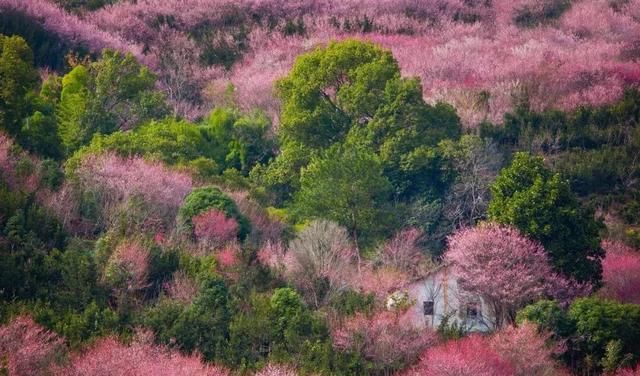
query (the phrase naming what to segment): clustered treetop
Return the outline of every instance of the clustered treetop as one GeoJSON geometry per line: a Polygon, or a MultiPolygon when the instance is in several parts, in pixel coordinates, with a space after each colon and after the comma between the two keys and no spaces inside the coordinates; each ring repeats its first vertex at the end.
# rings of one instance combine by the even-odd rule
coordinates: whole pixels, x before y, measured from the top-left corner
{"type": "Polygon", "coordinates": [[[535,157],[523,152],[516,154],[510,166],[502,170],[492,186],[492,199],[488,208],[488,215],[491,220],[517,227],[524,234],[542,243],[549,255],[555,270],[580,281],[589,281],[598,286],[602,277],[601,260],[604,254],[600,246],[599,234],[600,224],[593,218],[593,214],[581,207],[568,184],[558,173],[554,173],[545,166],[542,157],[535,157]]]}

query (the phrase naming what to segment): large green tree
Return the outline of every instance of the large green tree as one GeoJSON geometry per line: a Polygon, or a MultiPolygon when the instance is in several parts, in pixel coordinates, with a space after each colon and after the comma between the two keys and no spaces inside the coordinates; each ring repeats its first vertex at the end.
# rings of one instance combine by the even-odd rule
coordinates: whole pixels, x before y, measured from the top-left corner
{"type": "Polygon", "coordinates": [[[579,281],[589,281],[599,285],[602,275],[601,260],[605,253],[599,246],[599,234],[600,224],[595,220],[592,212],[583,208],[571,191],[568,183],[557,174],[545,167],[543,159],[521,152],[516,154],[510,166],[502,170],[491,188],[492,198],[488,210],[489,219],[501,223],[513,225],[532,238],[541,242],[547,251],[556,270],[579,281]]]}
{"type": "Polygon", "coordinates": [[[378,157],[368,151],[357,148],[333,147],[321,156],[314,158],[308,166],[301,171],[301,187],[295,198],[296,211],[306,217],[331,219],[346,227],[356,242],[360,240],[370,240],[372,235],[377,234],[388,222],[389,214],[388,203],[391,197],[391,186],[388,180],[382,173],[382,169],[378,157]]]}
{"type": "MultiPolygon", "coordinates": [[[[281,125],[278,130],[283,158],[291,159],[287,150],[292,148],[307,156],[317,154],[337,144],[348,142],[368,149],[379,157],[385,174],[390,180],[399,198],[410,198],[421,193],[438,191],[444,186],[440,172],[440,160],[434,148],[441,139],[458,137],[460,132],[459,120],[452,107],[441,104],[432,106],[425,103],[422,96],[422,87],[417,79],[401,78],[399,66],[390,52],[368,42],[353,40],[332,43],[299,57],[289,75],[277,82],[277,91],[282,101],[281,125]]],[[[265,171],[266,175],[278,175],[278,180],[268,177],[262,181],[290,182],[294,187],[299,176],[299,167],[291,170],[283,177],[279,158],[265,171]]]]}
{"type": "Polygon", "coordinates": [[[106,49],[98,61],[85,65],[78,65],[63,78],[61,96],[58,108],[59,132],[67,154],[88,143],[95,133],[108,134],[120,129],[130,129],[150,119],[165,117],[168,111],[163,95],[155,89],[156,78],[148,69],[140,65],[131,54],[124,55],[106,49]]]}
{"type": "Polygon", "coordinates": [[[33,64],[33,53],[25,41],[20,36],[13,36],[9,37],[0,35],[0,127],[13,135],[17,134],[20,129],[22,119],[28,115],[29,110],[33,96],[34,91],[38,83],[38,74],[33,64]]]}

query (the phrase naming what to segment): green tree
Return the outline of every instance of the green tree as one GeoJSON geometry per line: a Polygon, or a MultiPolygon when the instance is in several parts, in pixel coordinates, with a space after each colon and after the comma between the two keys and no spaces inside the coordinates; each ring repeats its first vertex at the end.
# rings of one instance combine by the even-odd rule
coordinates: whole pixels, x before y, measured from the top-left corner
{"type": "Polygon", "coordinates": [[[351,40],[330,43],[326,48],[322,48],[298,57],[289,75],[277,83],[277,90],[283,102],[283,107],[279,132],[284,141],[295,141],[312,148],[324,148],[344,138],[354,122],[365,121],[373,117],[382,100],[387,81],[400,78],[399,68],[390,51],[384,50],[370,43],[351,40]]]}
{"type": "Polygon", "coordinates": [[[543,244],[556,270],[579,281],[589,281],[597,285],[601,282],[602,271],[601,262],[604,252],[599,245],[600,240],[599,235],[600,224],[594,219],[593,213],[582,208],[566,182],[562,178],[545,167],[542,157],[533,157],[526,153],[516,153],[510,166],[502,170],[491,188],[492,198],[488,210],[489,219],[501,223],[513,225],[529,236],[543,244]]]}
{"type": "MultiPolygon", "coordinates": [[[[460,133],[460,122],[452,107],[442,104],[431,106],[424,102],[420,82],[416,79],[402,79],[397,63],[390,52],[371,43],[353,40],[332,43],[298,58],[289,75],[277,82],[277,90],[283,104],[280,126],[278,130],[282,152],[273,162],[276,166],[288,164],[280,163],[280,159],[292,160],[288,149],[303,150],[306,156],[317,154],[337,144],[348,143],[367,148],[379,156],[385,173],[400,198],[408,198],[426,192],[440,192],[445,184],[440,173],[440,159],[434,147],[444,138],[457,138],[460,133]]],[[[266,174],[276,174],[275,180],[297,186],[299,168],[286,171],[284,175],[281,168],[267,169],[266,174]]]]}
{"type": "Polygon", "coordinates": [[[373,153],[357,148],[345,148],[335,147],[330,149],[320,157],[314,158],[308,166],[302,169],[300,182],[302,186],[295,196],[295,208],[302,217],[331,219],[346,227],[350,234],[356,242],[372,240],[385,226],[390,213],[388,205],[392,190],[389,181],[382,173],[380,161],[373,153]]]}
{"type": "Polygon", "coordinates": [[[227,168],[234,168],[245,174],[255,165],[259,163],[265,163],[272,157],[275,146],[273,141],[268,135],[271,123],[264,113],[256,112],[244,115],[233,109],[218,108],[213,111],[209,117],[201,124],[201,128],[207,139],[211,139],[216,148],[216,163],[227,168]]]}
{"type": "Polygon", "coordinates": [[[168,111],[163,95],[155,89],[156,78],[148,69],[140,65],[131,54],[125,55],[106,49],[98,61],[86,65],[78,65],[63,78],[61,95],[58,110],[60,136],[67,154],[71,153],[89,142],[94,134],[109,134],[119,129],[130,129],[151,119],[164,117],[168,111]]]}
{"type": "Polygon", "coordinates": [[[519,311],[516,317],[516,322],[520,324],[526,321],[536,324],[541,329],[554,333],[560,338],[566,338],[572,335],[575,330],[575,325],[568,316],[566,311],[562,309],[557,302],[548,300],[541,300],[526,307],[519,311]]]}
{"type": "Polygon", "coordinates": [[[610,341],[621,341],[623,354],[632,354],[636,360],[640,357],[640,320],[640,305],[625,304],[593,297],[579,299],[572,303],[568,313],[570,318],[575,322],[576,334],[584,340],[583,347],[587,353],[596,354],[599,360],[605,355],[607,346],[610,341]]]}
{"type": "Polygon", "coordinates": [[[22,37],[0,35],[0,126],[10,134],[16,136],[20,130],[22,119],[28,115],[39,79],[38,73],[34,66],[32,51],[22,37]]]}
{"type": "Polygon", "coordinates": [[[305,306],[297,292],[290,288],[278,288],[271,294],[251,294],[247,304],[241,304],[230,326],[230,337],[228,351],[228,361],[232,364],[250,369],[254,368],[262,362],[266,361],[285,362],[294,363],[299,367],[319,372],[328,371],[331,366],[331,358],[333,354],[327,328],[323,320],[305,306]]]}
{"type": "Polygon", "coordinates": [[[230,295],[226,285],[222,280],[215,276],[210,275],[202,279],[200,285],[198,293],[193,302],[185,307],[182,303],[163,298],[154,306],[147,310],[142,318],[142,322],[154,330],[158,341],[167,344],[173,344],[186,353],[199,352],[208,360],[223,359],[229,336],[229,326],[231,319],[230,295]]]}
{"type": "Polygon", "coordinates": [[[442,167],[443,159],[437,145],[442,140],[459,138],[461,130],[460,121],[453,107],[447,104],[439,103],[434,106],[427,105],[423,100],[422,87],[418,79],[398,79],[387,82],[384,93],[384,102],[377,110],[366,128],[366,137],[361,137],[362,131],[358,128],[351,128],[355,136],[350,139],[366,139],[379,155],[385,171],[395,188],[398,195],[407,198],[422,194],[441,195],[450,182],[442,167]]]}
{"type": "Polygon", "coordinates": [[[203,281],[199,293],[194,302],[183,311],[174,324],[173,331],[182,350],[190,353],[195,350],[200,351],[207,360],[213,360],[222,356],[228,337],[228,330],[231,317],[229,303],[230,297],[226,286],[222,280],[216,278],[203,281]]]}

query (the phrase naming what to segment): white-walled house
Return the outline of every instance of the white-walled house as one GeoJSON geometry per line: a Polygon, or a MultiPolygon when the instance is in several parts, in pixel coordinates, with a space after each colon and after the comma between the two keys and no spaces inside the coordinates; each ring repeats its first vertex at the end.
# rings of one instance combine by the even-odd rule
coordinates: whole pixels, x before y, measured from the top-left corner
{"type": "MultiPolygon", "coordinates": [[[[445,317],[449,315],[449,325],[454,322],[470,331],[489,331],[493,329],[493,319],[490,310],[481,297],[462,291],[458,284],[454,269],[448,266],[443,266],[420,279],[409,284],[398,293],[407,293],[412,303],[405,317],[412,321],[412,324],[418,327],[430,327],[437,328],[445,317]]],[[[392,301],[388,301],[388,305],[393,305],[392,301]]]]}

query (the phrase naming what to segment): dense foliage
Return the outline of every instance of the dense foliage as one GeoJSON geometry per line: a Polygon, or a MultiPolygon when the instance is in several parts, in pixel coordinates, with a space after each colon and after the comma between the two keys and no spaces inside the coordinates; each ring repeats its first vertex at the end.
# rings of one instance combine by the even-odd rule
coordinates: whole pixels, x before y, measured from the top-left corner
{"type": "Polygon", "coordinates": [[[408,1],[96,0],[0,0],[0,375],[233,375],[392,375],[628,375],[640,370],[640,157],[640,17],[638,0],[612,1],[408,1]],[[444,275],[453,290],[439,326],[425,319],[439,302],[413,297],[422,281],[444,275]],[[471,298],[480,298],[490,333],[469,333],[468,317],[480,315],[471,298]]]}

